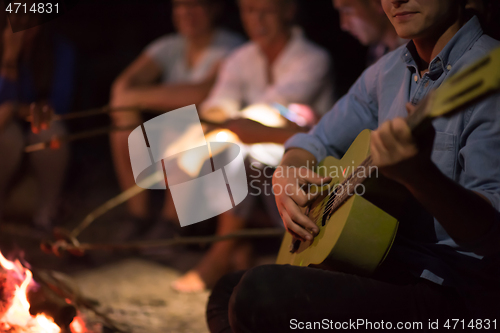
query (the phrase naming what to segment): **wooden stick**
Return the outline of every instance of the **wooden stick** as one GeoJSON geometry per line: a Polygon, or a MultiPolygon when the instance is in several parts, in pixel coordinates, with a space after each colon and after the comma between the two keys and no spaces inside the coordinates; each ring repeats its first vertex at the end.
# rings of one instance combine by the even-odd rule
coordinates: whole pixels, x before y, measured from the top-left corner
{"type": "Polygon", "coordinates": [[[34,228],[19,223],[2,221],[0,225],[0,232],[18,236],[35,240],[40,241],[47,237],[47,233],[34,228]]]}
{"type": "MultiPolygon", "coordinates": [[[[132,130],[141,125],[137,124],[135,125],[120,127],[109,127],[101,128],[85,131],[79,133],[62,136],[56,138],[58,143],[66,142],[70,142],[79,140],[86,139],[119,131],[127,131],[132,130]]],[[[50,148],[53,143],[53,140],[46,141],[37,143],[26,146],[24,150],[26,153],[30,153],[50,148]]],[[[200,118],[201,123],[211,126],[219,128],[223,128],[224,124],[201,119],[200,118]]]]}
{"type": "Polygon", "coordinates": [[[59,327],[66,327],[70,325],[77,313],[76,307],[72,304],[68,304],[64,298],[62,298],[42,284],[37,290],[33,290],[28,293],[28,297],[30,304],[30,315],[44,314],[50,316],[59,327]]]}
{"type": "Polygon", "coordinates": [[[78,286],[69,278],[66,275],[59,272],[44,270],[39,270],[32,268],[34,279],[49,288],[49,289],[60,297],[70,300],[72,304],[79,308],[83,307],[93,312],[103,320],[108,327],[112,329],[113,332],[129,332],[122,329],[118,323],[113,320],[105,313],[98,310],[98,302],[83,296],[80,292],[78,286]]]}
{"type": "MultiPolygon", "coordinates": [[[[138,106],[130,106],[111,108],[108,104],[102,107],[89,109],[81,111],[74,112],[63,114],[56,114],[51,117],[51,120],[55,121],[64,120],[62,121],[84,118],[99,115],[110,114],[116,112],[121,112],[126,111],[146,113],[155,114],[161,114],[166,113],[173,110],[169,109],[149,108],[145,108],[138,106]]],[[[32,116],[27,116],[25,121],[32,122],[32,116]]]]}
{"type": "MultiPolygon", "coordinates": [[[[91,109],[63,114],[57,114],[52,116],[51,119],[52,121],[65,120],[70,120],[89,117],[99,115],[105,114],[109,114],[115,112],[128,111],[139,112],[162,113],[168,110],[154,110],[150,109],[146,110],[138,106],[132,106],[112,108],[108,105],[104,105],[106,106],[91,109]]],[[[32,115],[26,117],[26,121],[31,122],[32,120],[32,115]]]]}
{"type": "Polygon", "coordinates": [[[144,191],[144,190],[161,181],[164,181],[164,173],[159,171],[149,176],[137,184],[119,194],[119,195],[109,200],[87,215],[81,223],[72,231],[70,235],[75,238],[95,220],[110,210],[119,205],[125,202],[131,198],[144,191]]]}
{"type": "Polygon", "coordinates": [[[88,243],[83,243],[76,246],[63,241],[59,241],[53,244],[55,253],[61,253],[61,250],[70,252],[83,254],[84,251],[101,250],[111,251],[118,250],[140,250],[152,248],[168,247],[177,245],[202,244],[208,244],[221,241],[238,238],[263,238],[282,237],[285,231],[277,228],[266,228],[262,229],[248,229],[226,235],[218,236],[180,237],[164,240],[142,241],[123,243],[94,244],[88,243]]]}
{"type": "Polygon", "coordinates": [[[69,113],[60,115],[54,115],[53,120],[70,120],[89,117],[92,116],[104,114],[109,114],[114,112],[125,111],[135,111],[137,112],[142,110],[138,107],[128,107],[112,108],[108,105],[102,107],[90,109],[82,111],[74,112],[69,113]]]}
{"type": "MultiPolygon", "coordinates": [[[[69,142],[84,139],[95,137],[100,135],[104,135],[112,132],[121,131],[125,131],[134,129],[138,126],[140,126],[140,124],[136,125],[121,127],[108,127],[95,129],[74,134],[67,135],[55,138],[60,143],[65,142],[69,142]]],[[[50,148],[53,141],[49,140],[50,141],[46,141],[26,146],[24,150],[26,153],[30,153],[50,148]]]]}

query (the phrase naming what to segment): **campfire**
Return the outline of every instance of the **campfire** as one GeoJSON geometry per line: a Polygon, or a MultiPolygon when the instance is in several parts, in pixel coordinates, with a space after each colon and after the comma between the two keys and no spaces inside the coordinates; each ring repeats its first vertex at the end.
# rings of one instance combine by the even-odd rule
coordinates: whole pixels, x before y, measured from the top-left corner
{"type": "Polygon", "coordinates": [[[85,325],[82,319],[76,315],[76,308],[72,306],[70,300],[62,300],[56,301],[45,295],[41,287],[34,281],[32,272],[22,264],[19,260],[9,261],[0,253],[0,333],[8,333],[83,333],[87,332],[85,325]]]}

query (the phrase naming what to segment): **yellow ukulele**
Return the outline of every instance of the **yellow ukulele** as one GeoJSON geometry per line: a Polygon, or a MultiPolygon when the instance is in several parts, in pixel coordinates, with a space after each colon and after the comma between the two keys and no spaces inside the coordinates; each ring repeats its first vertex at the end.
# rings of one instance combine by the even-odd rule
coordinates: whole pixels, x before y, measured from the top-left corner
{"type": "MultiPolygon", "coordinates": [[[[318,197],[304,212],[320,229],[319,235],[312,242],[302,242],[293,238],[288,232],[283,239],[276,263],[300,266],[325,263],[332,267],[355,273],[368,274],[374,271],[382,262],[388,253],[396,235],[398,224],[396,219],[360,195],[359,185],[369,178],[374,169],[370,155],[370,130],[364,130],[358,136],[340,161],[330,156],[321,162],[316,171],[321,175],[329,175],[334,178],[328,187],[327,193],[318,197]]],[[[412,131],[425,120],[445,115],[488,94],[500,89],[500,47],[487,56],[448,79],[437,89],[429,94],[416,108],[415,112],[406,119],[412,131]]]]}

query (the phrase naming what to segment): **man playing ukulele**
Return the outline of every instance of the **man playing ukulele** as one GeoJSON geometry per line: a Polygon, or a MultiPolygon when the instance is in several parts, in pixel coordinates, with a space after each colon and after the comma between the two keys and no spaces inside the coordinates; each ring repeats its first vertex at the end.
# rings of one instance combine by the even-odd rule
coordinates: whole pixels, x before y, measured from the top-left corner
{"type": "MultiPolygon", "coordinates": [[[[366,128],[374,130],[371,135],[371,155],[381,174],[403,185],[419,203],[420,209],[400,218],[400,228],[388,257],[370,277],[306,267],[282,265],[264,265],[246,272],[225,276],[214,289],[208,304],[207,317],[211,332],[283,332],[302,328],[314,331],[334,328],[336,323],[362,324],[361,320],[372,325],[341,327],[363,331],[389,331],[389,326],[380,326],[382,321],[398,328],[421,332],[452,329],[466,331],[498,329],[500,321],[500,125],[500,94],[496,94],[449,117],[434,120],[430,131],[415,138],[404,119],[427,94],[441,85],[447,78],[499,46],[499,42],[484,34],[477,17],[469,17],[465,9],[466,1],[452,0],[381,0],[383,8],[400,37],[412,41],[390,53],[365,71],[349,91],[309,134],[299,134],[288,140],[281,168],[311,167],[329,155],[340,158],[360,132],[366,128]]],[[[313,173],[285,172],[275,174],[273,181],[275,186],[294,190],[275,192],[277,204],[287,231],[302,241],[313,240],[320,228],[298,209],[307,205],[313,199],[299,187],[309,184],[325,184],[330,180],[313,173]]]]}

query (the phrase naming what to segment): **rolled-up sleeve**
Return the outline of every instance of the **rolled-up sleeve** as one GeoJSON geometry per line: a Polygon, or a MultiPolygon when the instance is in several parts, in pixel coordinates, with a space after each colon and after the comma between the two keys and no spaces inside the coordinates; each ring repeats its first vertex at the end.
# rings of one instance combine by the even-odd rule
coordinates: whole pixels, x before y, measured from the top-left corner
{"type": "Polygon", "coordinates": [[[460,244],[477,253],[482,252],[500,251],[500,206],[500,98],[500,94],[497,94],[478,104],[477,104],[467,117],[464,130],[460,140],[459,160],[461,171],[459,182],[466,188],[481,194],[488,199],[497,211],[497,216],[495,224],[489,232],[484,237],[473,244],[460,244]]]}
{"type": "Polygon", "coordinates": [[[338,101],[335,105],[308,134],[298,134],[289,139],[285,145],[285,149],[300,148],[308,151],[313,154],[318,161],[323,160],[326,156],[331,155],[337,158],[341,158],[359,133],[365,129],[375,129],[378,125],[378,109],[376,91],[376,85],[378,69],[376,65],[366,70],[351,88],[347,94],[338,101]]]}

